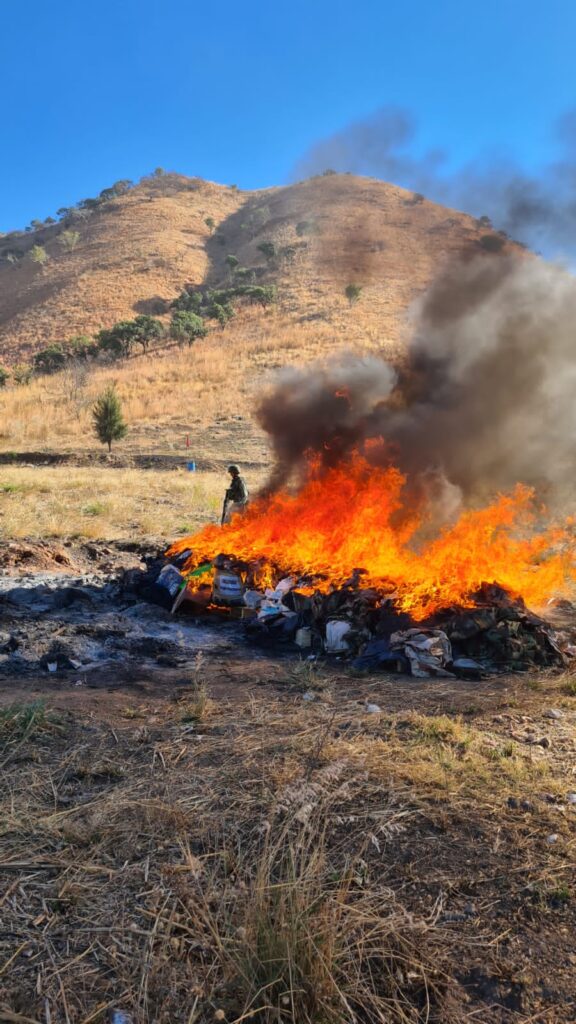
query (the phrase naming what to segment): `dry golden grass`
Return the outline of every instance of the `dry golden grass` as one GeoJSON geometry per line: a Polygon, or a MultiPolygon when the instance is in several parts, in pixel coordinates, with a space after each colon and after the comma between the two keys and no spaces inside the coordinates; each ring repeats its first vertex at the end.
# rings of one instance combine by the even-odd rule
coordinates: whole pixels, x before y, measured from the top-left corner
{"type": "MultiPolygon", "coordinates": [[[[0,527],[4,537],[42,536],[47,537],[123,538],[149,536],[169,539],[192,531],[205,521],[219,521],[227,476],[216,473],[189,473],[184,471],[155,472],[135,469],[10,467],[0,472],[0,527]]],[[[256,488],[261,478],[255,474],[250,478],[256,488]]]]}

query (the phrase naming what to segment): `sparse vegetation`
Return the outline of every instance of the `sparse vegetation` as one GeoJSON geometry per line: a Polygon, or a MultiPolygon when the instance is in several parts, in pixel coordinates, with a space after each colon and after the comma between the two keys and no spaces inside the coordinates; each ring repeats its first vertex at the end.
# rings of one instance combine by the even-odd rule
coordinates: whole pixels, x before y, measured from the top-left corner
{"type": "Polygon", "coordinates": [[[94,432],[102,444],[107,444],[110,452],[112,447],[112,442],[122,439],[127,434],[127,426],[123,420],[121,403],[114,386],[110,385],[99,397],[93,408],[92,413],[94,424],[94,432]]]}
{"type": "Polygon", "coordinates": [[[204,219],[204,224],[208,227],[210,234],[213,234],[216,226],[216,223],[213,217],[209,216],[204,219]]]}

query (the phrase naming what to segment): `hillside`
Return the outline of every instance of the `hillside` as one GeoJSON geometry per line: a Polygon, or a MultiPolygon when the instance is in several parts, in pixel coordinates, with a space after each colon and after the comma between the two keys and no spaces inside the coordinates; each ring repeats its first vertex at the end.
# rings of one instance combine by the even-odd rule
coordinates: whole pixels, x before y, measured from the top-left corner
{"type": "Polygon", "coordinates": [[[137,355],[123,362],[86,364],[3,391],[0,450],[15,452],[96,450],[89,413],[96,394],[113,379],[118,386],[131,432],[118,450],[128,456],[143,452],[180,453],[188,433],[196,460],[216,464],[231,457],[262,466],[268,459],[265,439],[250,418],[255,396],[281,366],[315,360],[344,348],[361,352],[400,351],[407,334],[406,315],[409,305],[448,259],[476,252],[487,227],[474,219],[377,180],[329,174],[291,186],[243,194],[238,189],[172,175],[149,179],[78,220],[74,211],[71,226],[78,236],[73,250],[65,251],[61,240],[68,221],[0,240],[0,366],[30,361],[37,350],[79,334],[90,334],[141,313],[151,313],[169,324],[169,303],[186,287],[228,287],[233,277],[226,257],[235,257],[244,280],[276,287],[277,302],[266,308],[241,301],[236,304],[236,316],[223,327],[211,320],[207,337],[182,350],[168,340],[147,356],[137,355]],[[30,247],[41,244],[50,258],[41,267],[30,260],[30,247]],[[350,282],[363,288],[358,302],[350,305],[343,292],[350,282]]]}
{"type": "Polygon", "coordinates": [[[427,284],[433,270],[448,256],[472,245],[485,230],[468,216],[413,197],[411,193],[379,181],[343,175],[322,176],[292,186],[251,192],[168,174],[160,179],[149,179],[71,225],[79,236],[75,249],[66,252],[61,243],[66,222],[13,238],[0,239],[0,357],[6,362],[27,358],[37,349],[77,334],[89,334],[141,312],[160,313],[186,284],[216,286],[228,280],[225,256],[235,254],[242,267],[255,268],[259,279],[278,284],[278,308],[290,322],[322,321],[332,323],[355,340],[395,341],[400,335],[400,318],[411,298],[427,284]],[[362,299],[349,318],[343,288],[353,280],[364,288],[362,299]],[[34,244],[42,245],[50,258],[43,267],[33,263],[28,254],[34,244]],[[271,241],[280,255],[270,267],[257,246],[271,241]],[[204,221],[211,217],[217,227],[212,234],[204,221]],[[16,252],[17,262],[8,262],[6,254],[16,252]]]}

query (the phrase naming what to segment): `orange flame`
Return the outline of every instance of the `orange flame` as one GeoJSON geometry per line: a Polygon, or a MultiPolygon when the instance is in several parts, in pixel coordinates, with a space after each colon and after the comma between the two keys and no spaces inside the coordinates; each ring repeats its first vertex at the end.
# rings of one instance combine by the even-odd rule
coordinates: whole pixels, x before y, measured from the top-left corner
{"type": "Polygon", "coordinates": [[[540,528],[531,490],[521,485],[485,508],[463,512],[457,522],[417,551],[414,534],[426,522],[426,511],[407,515],[403,505],[404,476],[395,468],[375,468],[359,453],[345,463],[320,473],[312,464],[309,478],[297,495],[283,491],[253,502],[244,516],[236,516],[225,528],[211,525],[175,543],[167,553],[171,555],[190,549],[193,553],[184,566],[189,569],[224,552],[246,561],[262,560],[278,572],[297,576],[322,576],[316,587],[323,592],[342,584],[356,567],[366,570],[361,584],[396,593],[398,605],[420,620],[442,606],[470,603],[470,596],[482,582],[496,582],[535,607],[543,604],[552,595],[567,594],[575,573],[571,526],[540,528]],[[403,513],[400,527],[395,522],[401,509],[403,513]]]}

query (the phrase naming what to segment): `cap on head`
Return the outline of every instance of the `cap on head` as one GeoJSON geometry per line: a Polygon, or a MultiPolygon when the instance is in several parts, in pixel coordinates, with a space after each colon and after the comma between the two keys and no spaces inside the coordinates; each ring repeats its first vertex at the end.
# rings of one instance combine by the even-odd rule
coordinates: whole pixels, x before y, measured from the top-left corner
{"type": "Polygon", "coordinates": [[[239,468],[236,464],[232,464],[228,466],[228,471],[229,473],[235,475],[240,473],[239,468]]]}

